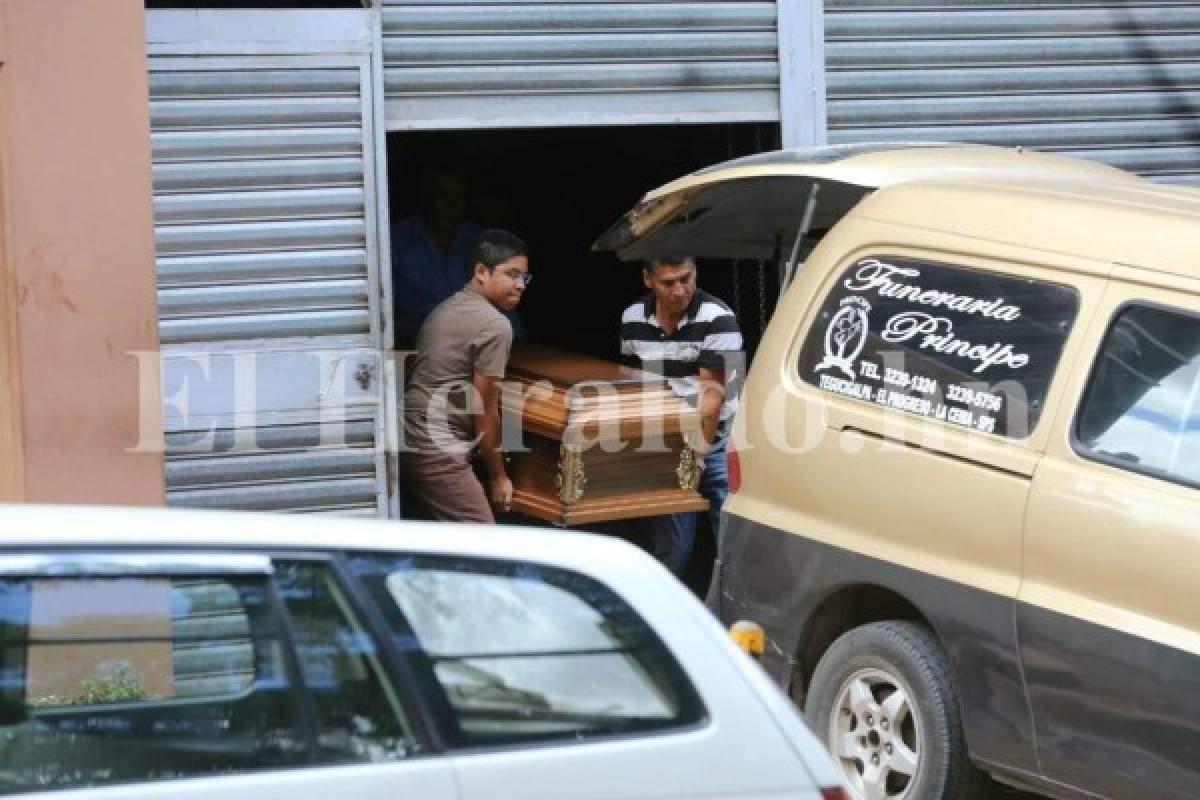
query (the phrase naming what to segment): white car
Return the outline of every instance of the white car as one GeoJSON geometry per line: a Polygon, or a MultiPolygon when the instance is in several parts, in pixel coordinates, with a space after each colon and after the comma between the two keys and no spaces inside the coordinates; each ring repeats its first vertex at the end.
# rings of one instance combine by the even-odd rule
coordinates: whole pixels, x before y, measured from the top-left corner
{"type": "Polygon", "coordinates": [[[621,798],[841,798],[840,778],[823,749],[763,671],[735,647],[707,611],[651,558],[617,540],[558,531],[195,512],[0,506],[0,793],[61,792],[74,798],[250,799],[317,797],[439,800],[621,798]]]}

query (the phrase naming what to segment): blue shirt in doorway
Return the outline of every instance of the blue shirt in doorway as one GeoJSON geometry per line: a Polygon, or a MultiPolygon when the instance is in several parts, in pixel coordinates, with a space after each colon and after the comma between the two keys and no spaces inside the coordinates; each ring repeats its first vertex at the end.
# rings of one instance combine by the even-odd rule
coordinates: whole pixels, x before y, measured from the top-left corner
{"type": "Polygon", "coordinates": [[[468,280],[468,263],[482,230],[474,222],[461,222],[456,226],[448,253],[443,253],[431,237],[422,218],[415,214],[401,220],[392,231],[392,282],[396,316],[395,327],[397,339],[414,339],[424,319],[434,307],[463,287],[468,280]]]}

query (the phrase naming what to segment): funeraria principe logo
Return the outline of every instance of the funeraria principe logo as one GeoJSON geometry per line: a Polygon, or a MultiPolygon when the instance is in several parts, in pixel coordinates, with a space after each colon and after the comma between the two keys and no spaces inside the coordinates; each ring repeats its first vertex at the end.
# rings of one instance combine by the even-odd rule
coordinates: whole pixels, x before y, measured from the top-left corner
{"type": "Polygon", "coordinates": [[[838,368],[850,381],[855,378],[855,362],[865,346],[869,325],[868,314],[872,305],[861,297],[845,297],[840,302],[841,308],[831,319],[824,338],[824,358],[815,368],[815,372],[830,368],[838,368]]]}

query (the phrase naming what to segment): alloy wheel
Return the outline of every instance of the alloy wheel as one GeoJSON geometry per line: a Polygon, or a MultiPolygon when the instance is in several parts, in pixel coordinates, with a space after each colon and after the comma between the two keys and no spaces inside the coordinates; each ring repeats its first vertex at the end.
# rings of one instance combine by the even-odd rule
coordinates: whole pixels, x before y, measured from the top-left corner
{"type": "Polygon", "coordinates": [[[898,678],[881,669],[871,668],[856,671],[846,678],[839,689],[830,714],[828,738],[830,749],[844,772],[847,782],[856,800],[907,800],[915,784],[923,748],[920,725],[912,703],[911,693],[898,678]]]}

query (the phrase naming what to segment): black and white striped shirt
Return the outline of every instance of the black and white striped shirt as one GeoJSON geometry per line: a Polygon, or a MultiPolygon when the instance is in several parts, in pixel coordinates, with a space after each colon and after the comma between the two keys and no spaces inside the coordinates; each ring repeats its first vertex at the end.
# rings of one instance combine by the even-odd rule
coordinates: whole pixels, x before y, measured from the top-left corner
{"type": "Polygon", "coordinates": [[[698,288],[673,334],[668,335],[655,317],[655,303],[653,293],[628,307],[621,316],[621,355],[635,360],[640,368],[665,376],[674,392],[695,407],[698,391],[698,370],[700,366],[725,371],[726,395],[719,419],[728,420],[737,409],[737,389],[744,366],[743,341],[735,315],[722,301],[698,288]]]}

